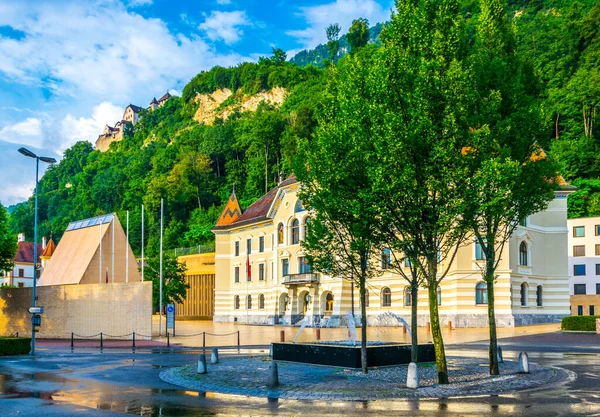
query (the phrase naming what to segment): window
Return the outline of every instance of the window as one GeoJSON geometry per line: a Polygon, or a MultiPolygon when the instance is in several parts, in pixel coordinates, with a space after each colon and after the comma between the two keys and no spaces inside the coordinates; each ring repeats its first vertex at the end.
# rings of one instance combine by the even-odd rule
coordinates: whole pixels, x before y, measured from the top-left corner
{"type": "Polygon", "coordinates": [[[293,222],[292,221],[291,240],[292,240],[291,244],[298,244],[299,242],[299,221],[295,218],[293,222]]]}
{"type": "Polygon", "coordinates": [[[24,278],[24,270],[23,268],[19,268],[18,271],[18,277],[22,278],[23,276],[24,278]]]}
{"type": "Polygon", "coordinates": [[[295,213],[304,211],[303,204],[301,200],[299,198],[296,202],[294,210],[295,213]]]}
{"type": "Polygon", "coordinates": [[[390,307],[392,302],[391,298],[392,294],[390,289],[388,287],[384,287],[382,290],[381,295],[381,303],[382,307],[390,307]]]}
{"type": "Polygon", "coordinates": [[[249,310],[252,309],[252,296],[250,295],[248,295],[247,298],[246,308],[249,310]]]}
{"type": "Polygon", "coordinates": [[[487,284],[484,282],[479,282],[476,286],[476,304],[480,305],[483,304],[487,304],[488,302],[487,284]]]}
{"type": "Polygon", "coordinates": [[[520,244],[519,249],[519,265],[524,266],[528,266],[528,250],[527,245],[523,240],[520,244]]]}
{"type": "Polygon", "coordinates": [[[574,276],[585,276],[586,274],[586,265],[584,264],[573,265],[574,271],[574,276]]]}
{"type": "Polygon", "coordinates": [[[409,307],[412,306],[412,296],[410,286],[409,288],[408,286],[404,288],[404,292],[403,303],[405,307],[409,307]]]}
{"type": "Polygon", "coordinates": [[[251,254],[252,246],[252,241],[251,239],[247,239],[247,253],[248,255],[251,254]]]}
{"type": "Polygon", "coordinates": [[[264,270],[265,264],[261,264],[263,263],[259,264],[259,281],[263,281],[265,278],[265,272],[264,270]]]}
{"type": "Polygon", "coordinates": [[[521,306],[527,306],[528,304],[528,284],[526,283],[522,283],[521,286],[520,290],[521,306]]]}
{"type": "Polygon", "coordinates": [[[596,236],[600,236],[600,225],[595,225],[595,234],[596,236]]]}
{"type": "Polygon", "coordinates": [[[289,275],[289,260],[287,259],[283,259],[282,262],[282,275],[284,276],[289,275]]]}
{"type": "Polygon", "coordinates": [[[575,226],[577,227],[573,227],[573,237],[585,237],[585,227],[583,226],[575,226]]]}
{"type": "Polygon", "coordinates": [[[280,223],[278,226],[277,232],[278,240],[278,244],[283,244],[284,242],[284,227],[283,223],[280,223]]]}
{"type": "Polygon", "coordinates": [[[234,309],[239,310],[240,308],[240,298],[237,294],[234,298],[234,309]]]}
{"type": "Polygon", "coordinates": [[[596,294],[600,294],[600,283],[596,283],[596,294]]]}
{"type": "Polygon", "coordinates": [[[411,262],[409,258],[405,258],[404,264],[405,262],[405,267],[411,267],[411,262]]]}
{"type": "Polygon", "coordinates": [[[326,312],[332,312],[333,310],[334,302],[334,298],[332,294],[333,293],[328,293],[326,297],[326,304],[325,308],[326,312]]]}
{"type": "Polygon", "coordinates": [[[310,264],[309,265],[308,261],[306,257],[300,257],[298,258],[299,266],[299,273],[303,274],[312,272],[311,271],[310,264]]]}
{"type": "Polygon", "coordinates": [[[574,284],[574,293],[575,295],[579,295],[586,294],[586,284],[574,284]]]}
{"type": "Polygon", "coordinates": [[[595,247],[595,254],[596,256],[600,256],[600,244],[596,244],[595,247]]]}
{"type": "Polygon", "coordinates": [[[585,256],[585,246],[583,245],[576,245],[578,246],[573,246],[573,255],[574,257],[585,256]]]}
{"type": "Polygon", "coordinates": [[[23,282],[19,282],[18,284],[18,288],[24,288],[24,284],[23,282]]]}
{"type": "Polygon", "coordinates": [[[264,252],[264,236],[260,236],[259,239],[259,252],[264,252]]]}
{"type": "Polygon", "coordinates": [[[595,264],[596,274],[596,275],[600,275],[600,264],[595,264]]]}
{"type": "Polygon", "coordinates": [[[540,285],[537,286],[536,295],[536,303],[538,307],[541,307],[543,305],[543,301],[542,296],[543,298],[542,286],[540,285]]]}
{"type": "Polygon", "coordinates": [[[260,294],[259,297],[259,309],[264,309],[265,307],[265,299],[264,294],[260,294]]]}
{"type": "Polygon", "coordinates": [[[485,255],[482,247],[479,241],[476,241],[475,244],[475,259],[478,260],[483,260],[485,259],[485,255]]]}
{"type": "Polygon", "coordinates": [[[235,256],[239,256],[240,244],[239,240],[238,242],[237,240],[235,243],[235,256]]]}
{"type": "Polygon", "coordinates": [[[579,305],[578,308],[578,314],[579,316],[583,315],[583,306],[579,305]]]}
{"type": "Polygon", "coordinates": [[[439,286],[437,289],[437,300],[438,306],[442,305],[442,294],[441,289],[439,286]]]}
{"type": "Polygon", "coordinates": [[[235,267],[234,270],[234,281],[235,283],[239,283],[240,281],[240,267],[235,267]]]}
{"type": "Polygon", "coordinates": [[[522,226],[527,227],[528,225],[528,221],[527,217],[526,217],[521,220],[520,219],[519,225],[522,226]]]}
{"type": "Polygon", "coordinates": [[[590,305],[589,308],[589,315],[591,316],[595,315],[595,309],[593,305],[590,305]]]}
{"type": "Polygon", "coordinates": [[[391,264],[391,252],[389,248],[385,248],[387,249],[383,249],[382,253],[381,264],[381,269],[386,270],[384,269],[389,269],[391,264]]]}

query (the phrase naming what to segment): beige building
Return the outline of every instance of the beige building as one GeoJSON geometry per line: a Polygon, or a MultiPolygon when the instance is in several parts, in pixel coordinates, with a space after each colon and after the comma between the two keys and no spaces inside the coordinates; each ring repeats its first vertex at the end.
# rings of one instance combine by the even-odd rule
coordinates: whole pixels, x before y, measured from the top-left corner
{"type": "Polygon", "coordinates": [[[568,219],[568,265],[570,276],[570,285],[571,315],[591,315],[600,314],[600,217],[591,217],[589,218],[568,219]]]}
{"type": "MultiPolygon", "coordinates": [[[[352,286],[348,280],[312,271],[301,245],[310,213],[303,206],[297,195],[300,184],[292,177],[284,181],[242,212],[233,193],[217,224],[213,229],[216,239],[215,321],[233,321],[266,324],[296,324],[307,315],[323,325],[344,325],[347,312],[352,309],[352,286]]],[[[495,288],[497,325],[503,327],[554,321],[569,314],[569,274],[567,266],[567,196],[570,190],[560,190],[546,210],[531,216],[518,227],[508,243],[497,271],[498,277],[495,288]]],[[[487,327],[487,288],[481,277],[483,262],[480,249],[474,242],[460,249],[447,277],[442,282],[438,296],[441,323],[451,321],[455,327],[487,327]]],[[[408,321],[411,307],[407,284],[398,274],[386,270],[388,253],[381,253],[374,261],[381,270],[381,276],[369,281],[367,311],[369,323],[376,324],[388,319],[391,313],[408,321]]],[[[427,292],[419,290],[419,323],[422,327],[429,319],[427,292]]],[[[356,315],[360,312],[357,290],[354,300],[356,315]]]]}

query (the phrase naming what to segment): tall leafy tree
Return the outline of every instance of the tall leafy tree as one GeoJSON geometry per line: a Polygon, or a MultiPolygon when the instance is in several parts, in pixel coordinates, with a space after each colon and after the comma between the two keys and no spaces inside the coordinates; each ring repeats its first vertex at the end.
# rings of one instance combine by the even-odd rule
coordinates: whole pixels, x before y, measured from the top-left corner
{"type": "Polygon", "coordinates": [[[327,45],[330,55],[331,63],[334,63],[338,52],[340,47],[339,36],[341,29],[340,25],[336,23],[329,25],[326,29],[326,35],[328,40],[327,45]]]}
{"type": "Polygon", "coordinates": [[[369,40],[369,23],[367,19],[364,18],[354,19],[346,36],[347,40],[351,47],[350,51],[352,54],[358,51],[359,49],[367,44],[369,40]]]}
{"type": "Polygon", "coordinates": [[[473,61],[474,94],[473,98],[472,145],[462,151],[466,158],[472,162],[472,173],[469,177],[469,214],[472,230],[485,256],[482,276],[487,285],[489,336],[489,358],[490,374],[499,375],[495,310],[495,292],[496,270],[501,260],[505,246],[521,220],[532,214],[545,209],[554,196],[553,192],[557,183],[554,165],[538,146],[538,142],[543,136],[538,98],[541,91],[531,68],[516,51],[514,30],[507,16],[505,0],[482,0],[477,28],[473,61]]]}
{"type": "Polygon", "coordinates": [[[6,209],[0,204],[0,271],[8,271],[12,269],[13,265],[13,260],[16,253],[17,247],[16,241],[13,235],[9,231],[7,215],[6,209]]]}
{"type": "MultiPolygon", "coordinates": [[[[174,303],[182,303],[185,299],[187,294],[187,290],[190,286],[186,282],[186,267],[184,263],[171,256],[163,255],[163,305],[174,303]]],[[[153,286],[152,297],[154,306],[159,306],[160,288],[160,260],[158,256],[148,257],[148,264],[145,270],[145,274],[152,280],[153,286]]]]}

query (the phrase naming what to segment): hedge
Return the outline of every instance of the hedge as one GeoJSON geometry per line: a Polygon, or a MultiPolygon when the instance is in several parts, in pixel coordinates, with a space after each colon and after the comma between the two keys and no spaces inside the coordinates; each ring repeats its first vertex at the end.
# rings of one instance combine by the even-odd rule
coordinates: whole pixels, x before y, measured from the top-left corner
{"type": "Polygon", "coordinates": [[[596,331],[596,319],[600,317],[600,316],[567,316],[562,319],[561,326],[561,330],[580,331],[596,331]]]}
{"type": "Polygon", "coordinates": [[[29,338],[2,337],[0,340],[0,356],[9,355],[19,355],[28,354],[31,349],[31,339],[29,338]]]}

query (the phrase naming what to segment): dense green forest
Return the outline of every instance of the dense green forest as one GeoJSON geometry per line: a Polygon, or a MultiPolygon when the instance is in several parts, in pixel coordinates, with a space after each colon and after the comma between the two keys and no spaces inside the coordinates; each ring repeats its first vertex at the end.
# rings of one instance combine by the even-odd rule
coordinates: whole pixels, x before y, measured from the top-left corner
{"type": "MultiPolygon", "coordinates": [[[[276,49],[271,57],[261,59],[256,63],[244,63],[232,68],[217,67],[196,75],[184,89],[182,96],[173,98],[156,111],[143,111],[141,121],[125,131],[124,140],[112,144],[108,153],[96,152],[89,142],[79,142],[66,151],[60,163],[50,168],[41,180],[39,190],[40,235],[48,235],[51,230],[58,239],[70,221],[116,211],[124,224],[126,210],[130,211],[131,239],[135,252],[140,250],[141,204],[145,205],[147,248],[150,253],[158,248],[160,199],[165,198],[165,248],[210,244],[214,238],[210,230],[216,221],[224,203],[234,186],[243,209],[276,184],[281,174],[291,174],[298,152],[298,141],[312,138],[321,95],[327,82],[327,67],[322,64],[329,55],[327,46],[322,45],[312,51],[304,51],[288,62],[284,52],[276,49]],[[252,94],[282,86],[287,92],[284,103],[279,107],[261,104],[255,112],[235,113],[225,120],[218,119],[210,126],[199,124],[193,117],[198,107],[196,96],[224,87],[245,94],[252,94]]],[[[592,0],[569,1],[559,0],[514,1],[508,2],[518,36],[519,50],[535,70],[543,90],[544,128],[547,132],[546,141],[542,145],[559,164],[561,173],[567,181],[578,186],[579,190],[569,198],[570,217],[600,215],[600,132],[595,125],[600,99],[600,4],[592,0]]],[[[25,232],[29,239],[33,236],[33,197],[28,202],[12,208],[9,220],[11,233],[25,232]]],[[[478,1],[463,1],[468,48],[478,14],[478,1]]],[[[335,62],[348,52],[348,44],[343,35],[335,62]]],[[[382,28],[381,24],[370,29],[370,40],[377,45],[377,36],[382,28]]],[[[227,100],[236,100],[237,94],[227,100]]]]}

